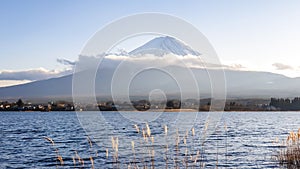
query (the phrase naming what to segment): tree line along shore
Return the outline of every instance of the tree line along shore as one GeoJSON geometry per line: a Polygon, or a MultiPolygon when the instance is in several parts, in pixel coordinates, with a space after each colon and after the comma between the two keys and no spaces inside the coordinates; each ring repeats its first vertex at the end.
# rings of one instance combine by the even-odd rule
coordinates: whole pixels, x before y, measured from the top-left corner
{"type": "MultiPolygon", "coordinates": [[[[149,101],[144,99],[140,100],[131,101],[130,103],[126,102],[114,102],[109,100],[99,101],[97,105],[87,104],[75,104],[70,101],[53,101],[42,103],[33,103],[29,101],[24,101],[21,99],[14,101],[0,101],[0,111],[67,111],[123,111],[164,111],[168,112],[185,111],[210,111],[212,99],[208,98],[199,100],[193,99],[188,99],[181,101],[178,99],[170,99],[166,101],[149,101]]],[[[224,111],[300,111],[300,97],[296,97],[292,99],[288,98],[252,99],[227,99],[225,103],[224,111]]]]}

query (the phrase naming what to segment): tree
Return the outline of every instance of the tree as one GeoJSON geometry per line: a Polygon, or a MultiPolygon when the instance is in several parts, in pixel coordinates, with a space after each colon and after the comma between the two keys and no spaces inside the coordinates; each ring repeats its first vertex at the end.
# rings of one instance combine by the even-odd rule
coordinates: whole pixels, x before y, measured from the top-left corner
{"type": "Polygon", "coordinates": [[[22,99],[19,99],[16,103],[18,107],[23,107],[24,103],[23,103],[22,99]]]}
{"type": "Polygon", "coordinates": [[[166,108],[176,109],[180,109],[181,107],[181,101],[176,99],[171,100],[167,101],[166,106],[168,107],[166,108]]]}

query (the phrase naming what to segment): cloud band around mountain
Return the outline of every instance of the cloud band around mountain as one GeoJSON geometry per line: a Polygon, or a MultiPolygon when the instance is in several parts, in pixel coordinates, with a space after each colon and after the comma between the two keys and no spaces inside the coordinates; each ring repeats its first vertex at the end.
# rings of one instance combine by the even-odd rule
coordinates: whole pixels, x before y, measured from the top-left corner
{"type": "Polygon", "coordinates": [[[7,70],[0,71],[0,80],[28,80],[33,81],[40,80],[57,77],[63,76],[71,73],[71,70],[63,70],[59,71],[55,70],[49,70],[42,68],[36,68],[38,69],[33,69],[17,71],[7,70]]]}

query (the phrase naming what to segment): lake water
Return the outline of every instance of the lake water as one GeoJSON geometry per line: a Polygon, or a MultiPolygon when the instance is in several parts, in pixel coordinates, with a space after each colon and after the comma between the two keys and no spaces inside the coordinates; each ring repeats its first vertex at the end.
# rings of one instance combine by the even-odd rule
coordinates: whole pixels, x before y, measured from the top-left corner
{"type": "MultiPolygon", "coordinates": [[[[203,129],[205,125],[205,120],[197,120],[194,125],[195,129],[195,137],[190,130],[185,142],[184,137],[180,137],[180,142],[177,150],[175,138],[167,138],[163,141],[155,138],[159,136],[163,136],[164,132],[163,123],[168,124],[165,120],[173,117],[177,113],[170,113],[164,116],[163,120],[158,120],[154,122],[149,122],[151,133],[155,140],[153,144],[150,137],[147,143],[144,138],[136,130],[133,126],[135,124],[122,119],[119,113],[113,112],[109,112],[105,113],[106,118],[115,126],[104,123],[98,125],[104,129],[92,131],[96,133],[102,131],[109,131],[107,135],[99,134],[91,135],[92,141],[92,146],[91,148],[85,132],[77,117],[76,112],[0,112],[0,168],[74,168],[73,156],[75,160],[76,167],[83,165],[78,162],[77,153],[84,162],[84,167],[91,168],[92,164],[90,156],[92,157],[95,168],[127,168],[129,164],[132,166],[138,165],[140,169],[144,165],[150,167],[153,165],[157,168],[165,168],[166,164],[170,168],[177,166],[184,169],[186,164],[190,168],[203,165],[207,168],[241,168],[279,168],[278,164],[274,158],[277,152],[284,147],[279,143],[273,143],[277,137],[279,141],[284,140],[290,131],[296,131],[300,126],[300,112],[224,112],[223,116],[215,132],[207,135],[205,142],[201,142],[200,135],[203,135],[203,129]],[[111,139],[112,136],[118,136],[118,141],[120,145],[118,152],[118,164],[113,157],[115,151],[107,145],[111,144],[111,140],[105,140],[104,137],[111,139]],[[56,158],[56,147],[65,162],[62,167],[56,158]],[[131,145],[122,145],[122,141],[130,142],[131,140],[135,141],[135,149],[134,153],[131,145]],[[54,147],[43,137],[50,137],[56,142],[54,147]],[[151,156],[153,150],[155,150],[155,155],[151,156]],[[198,157],[195,164],[193,161],[196,157],[198,157]],[[106,148],[109,152],[106,158],[106,148]],[[226,124],[227,130],[225,130],[224,124],[226,124]],[[106,143],[101,144],[101,140],[106,143]],[[168,143],[168,149],[165,148],[168,143]],[[196,155],[199,150],[198,156],[196,155]]],[[[200,119],[205,119],[206,113],[199,113],[200,119]]],[[[138,124],[141,128],[143,124],[138,124]]]]}

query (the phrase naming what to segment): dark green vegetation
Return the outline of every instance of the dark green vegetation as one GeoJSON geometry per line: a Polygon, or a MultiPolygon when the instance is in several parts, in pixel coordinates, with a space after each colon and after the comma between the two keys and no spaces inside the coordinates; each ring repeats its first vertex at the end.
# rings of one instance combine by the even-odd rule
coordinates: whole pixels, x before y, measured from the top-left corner
{"type": "Polygon", "coordinates": [[[60,101],[44,103],[34,104],[30,102],[23,102],[22,99],[17,100],[19,101],[14,102],[10,102],[6,101],[2,102],[0,100],[0,111],[73,111],[75,110],[74,107],[73,103],[64,101],[60,101]]]}
{"type": "Polygon", "coordinates": [[[284,99],[285,98],[276,99],[278,98],[271,98],[270,106],[276,107],[276,108],[281,110],[284,111],[296,111],[300,110],[300,97],[297,97],[293,99],[292,100],[288,98],[284,99]]]}

